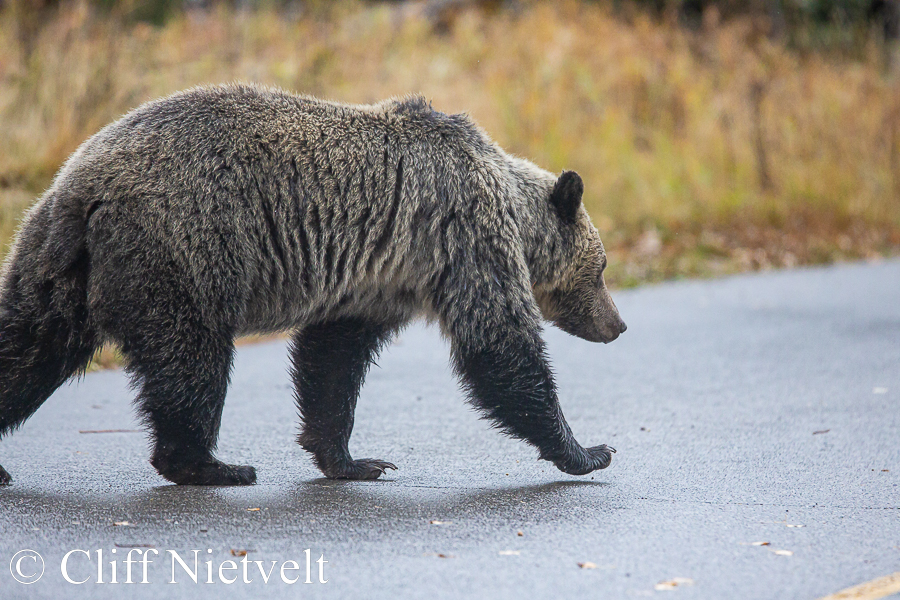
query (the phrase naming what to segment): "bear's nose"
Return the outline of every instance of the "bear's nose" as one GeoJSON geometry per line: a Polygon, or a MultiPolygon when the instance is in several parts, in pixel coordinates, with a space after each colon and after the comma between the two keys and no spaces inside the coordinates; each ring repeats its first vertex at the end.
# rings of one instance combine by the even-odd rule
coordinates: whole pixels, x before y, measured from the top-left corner
{"type": "Polygon", "coordinates": [[[627,326],[624,321],[621,321],[620,324],[620,334],[625,332],[627,330],[627,326]]]}

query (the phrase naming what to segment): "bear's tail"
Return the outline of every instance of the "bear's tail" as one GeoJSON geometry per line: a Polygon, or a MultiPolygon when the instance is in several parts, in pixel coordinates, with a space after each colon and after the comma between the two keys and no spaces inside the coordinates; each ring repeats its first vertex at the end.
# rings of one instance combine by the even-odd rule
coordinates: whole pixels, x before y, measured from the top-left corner
{"type": "MultiPolygon", "coordinates": [[[[99,342],[88,311],[87,285],[90,262],[85,242],[86,219],[74,210],[65,210],[58,198],[48,194],[27,215],[0,277],[0,438],[21,425],[63,382],[86,368],[99,342]]],[[[9,482],[9,475],[0,467],[0,484],[9,482]]]]}

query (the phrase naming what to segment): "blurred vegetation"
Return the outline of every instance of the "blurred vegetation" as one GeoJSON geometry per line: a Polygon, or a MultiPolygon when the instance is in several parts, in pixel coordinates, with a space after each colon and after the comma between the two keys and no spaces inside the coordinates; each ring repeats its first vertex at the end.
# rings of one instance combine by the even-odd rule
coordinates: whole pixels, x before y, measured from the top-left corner
{"type": "Polygon", "coordinates": [[[896,254],[900,248],[900,90],[892,16],[898,4],[865,0],[643,0],[599,2],[355,2],[100,0],[0,0],[0,242],[4,251],[22,211],[41,193],[68,155],[97,129],[144,101],[194,85],[238,80],[277,85],[286,89],[353,103],[420,91],[444,112],[468,112],[504,147],[554,171],[577,169],[586,181],[585,201],[610,253],[610,280],[620,286],[680,276],[699,276],[896,254]]]}

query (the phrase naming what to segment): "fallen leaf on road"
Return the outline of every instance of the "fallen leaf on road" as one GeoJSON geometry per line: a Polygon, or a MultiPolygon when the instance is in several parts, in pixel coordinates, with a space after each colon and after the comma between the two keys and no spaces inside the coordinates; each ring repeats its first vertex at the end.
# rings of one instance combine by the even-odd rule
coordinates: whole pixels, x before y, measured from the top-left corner
{"type": "Polygon", "coordinates": [[[792,556],[794,552],[787,550],[771,550],[774,554],[782,556],[792,556]]]}
{"type": "Polygon", "coordinates": [[[249,512],[251,512],[260,511],[261,509],[257,507],[253,508],[251,508],[245,509],[249,512]]]}
{"type": "Polygon", "coordinates": [[[453,558],[454,556],[455,555],[440,553],[426,553],[423,555],[427,556],[431,556],[441,558],[453,558]]]}
{"type": "Polygon", "coordinates": [[[581,568],[584,569],[597,569],[597,565],[595,563],[589,562],[580,562],[576,564],[581,568]]]}
{"type": "Polygon", "coordinates": [[[518,532],[517,530],[517,536],[521,537],[525,535],[524,534],[523,531],[519,530],[518,532]]]}
{"type": "Polygon", "coordinates": [[[825,429],[827,430],[818,430],[813,432],[813,435],[824,434],[830,432],[830,429],[825,429]]]}
{"type": "Polygon", "coordinates": [[[693,585],[694,581],[689,578],[676,577],[670,580],[660,582],[654,586],[654,589],[658,591],[665,591],[674,590],[676,587],[681,586],[693,585]]]}
{"type": "Polygon", "coordinates": [[[512,550],[503,550],[498,552],[501,555],[520,555],[520,551],[512,550]]]}
{"type": "Polygon", "coordinates": [[[113,522],[112,525],[115,526],[134,526],[128,521],[121,521],[117,522],[113,522]]]}
{"type": "Polygon", "coordinates": [[[230,552],[232,556],[238,557],[242,557],[247,555],[249,551],[250,550],[240,549],[231,549],[230,552]]]}
{"type": "Polygon", "coordinates": [[[452,523],[453,522],[436,520],[432,520],[428,522],[433,525],[447,525],[452,523]]]}
{"type": "Polygon", "coordinates": [[[753,546],[766,546],[770,545],[770,542],[764,541],[757,541],[759,542],[754,542],[750,544],[753,546]]]}

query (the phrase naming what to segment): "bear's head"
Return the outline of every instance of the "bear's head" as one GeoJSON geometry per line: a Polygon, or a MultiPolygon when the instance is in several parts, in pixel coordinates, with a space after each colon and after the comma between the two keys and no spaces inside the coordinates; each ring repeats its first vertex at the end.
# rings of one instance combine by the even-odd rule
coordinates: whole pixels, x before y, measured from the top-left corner
{"type": "Polygon", "coordinates": [[[603,275],[608,261],[599,235],[582,204],[583,184],[581,177],[573,171],[564,171],[553,186],[549,200],[565,234],[566,244],[565,259],[566,263],[552,282],[534,285],[535,296],[544,318],[568,333],[589,341],[609,343],[625,331],[626,327],[606,286],[603,275]]]}

